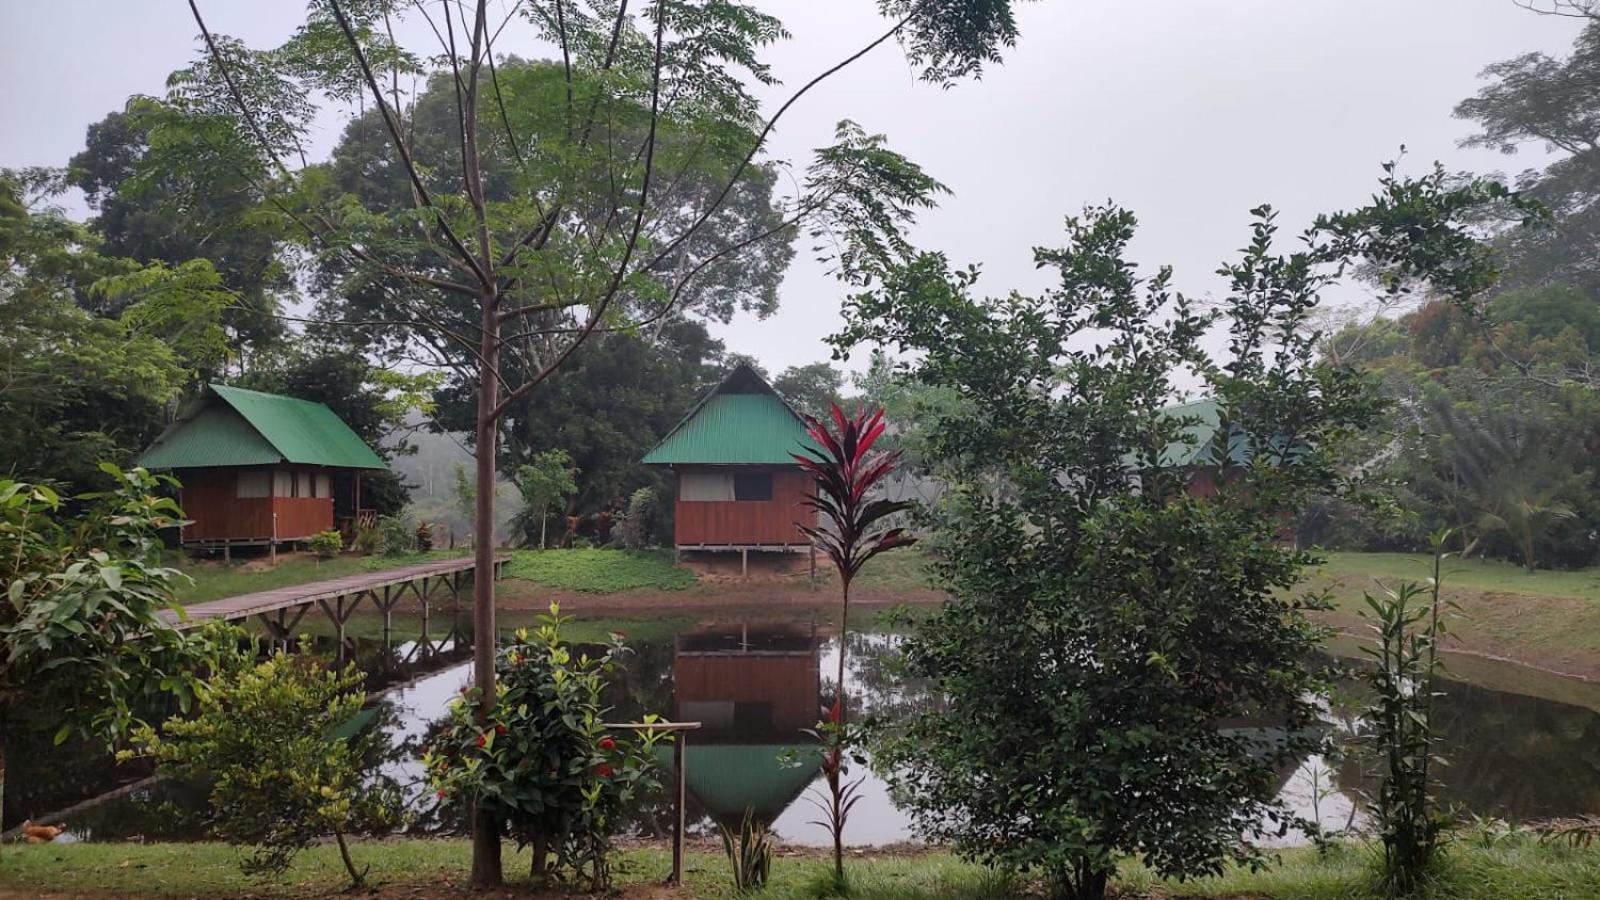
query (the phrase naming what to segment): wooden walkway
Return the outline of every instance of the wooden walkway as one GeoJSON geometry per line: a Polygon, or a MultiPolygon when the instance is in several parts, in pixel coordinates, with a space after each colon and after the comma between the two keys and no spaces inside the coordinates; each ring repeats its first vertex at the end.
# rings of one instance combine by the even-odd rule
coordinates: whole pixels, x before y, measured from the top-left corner
{"type": "MultiPolygon", "coordinates": [[[[432,604],[448,597],[454,609],[459,607],[463,589],[472,581],[475,564],[470,557],[443,560],[261,591],[185,606],[183,618],[171,610],[162,614],[182,628],[192,628],[209,621],[237,621],[258,617],[274,640],[289,642],[304,616],[315,604],[335,623],[339,645],[343,646],[345,624],[362,601],[369,599],[383,615],[385,634],[389,631],[391,612],[409,593],[420,603],[425,631],[432,604]]],[[[497,579],[509,557],[496,557],[494,566],[497,579]]]]}

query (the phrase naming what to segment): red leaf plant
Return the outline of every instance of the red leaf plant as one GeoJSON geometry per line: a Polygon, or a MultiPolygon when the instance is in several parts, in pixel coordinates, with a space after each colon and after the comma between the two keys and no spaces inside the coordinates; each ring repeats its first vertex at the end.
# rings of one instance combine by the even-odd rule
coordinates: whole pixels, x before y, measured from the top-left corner
{"type": "Polygon", "coordinates": [[[818,730],[829,737],[831,745],[824,755],[823,769],[829,789],[830,808],[824,810],[834,840],[835,878],[842,881],[842,832],[859,783],[842,785],[848,741],[845,694],[845,671],[851,583],[867,561],[884,551],[913,544],[917,540],[902,527],[888,527],[883,520],[910,507],[910,503],[875,497],[875,489],[894,471],[899,459],[899,451],[873,451],[873,446],[885,431],[884,411],[860,409],[849,418],[836,403],[831,406],[831,426],[812,416],[802,416],[815,447],[806,447],[792,457],[815,478],[815,491],[802,502],[820,515],[817,526],[797,526],[832,563],[840,577],[842,601],[836,700],[818,730]]]}

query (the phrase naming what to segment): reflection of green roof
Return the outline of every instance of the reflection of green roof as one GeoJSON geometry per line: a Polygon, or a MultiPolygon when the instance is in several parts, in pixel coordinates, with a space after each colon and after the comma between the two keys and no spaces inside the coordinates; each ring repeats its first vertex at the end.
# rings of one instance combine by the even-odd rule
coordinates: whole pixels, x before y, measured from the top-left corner
{"type": "MultiPolygon", "coordinates": [[[[814,745],[765,744],[696,745],[691,739],[685,750],[686,786],[708,813],[720,820],[741,818],[747,809],[753,809],[757,818],[765,822],[772,822],[797,798],[814,779],[820,769],[820,750],[814,745]]],[[[663,746],[655,749],[661,764],[669,769],[672,764],[672,746],[663,746]]]]}
{"type": "Polygon", "coordinates": [[[712,465],[794,465],[793,455],[810,442],[801,419],[749,366],[739,365],[641,460],[646,465],[705,464],[712,465]]]}
{"type": "Polygon", "coordinates": [[[168,427],[139,459],[139,466],[167,469],[278,464],[282,462],[355,469],[387,469],[386,463],[325,405],[305,400],[214,384],[206,387],[200,400],[168,427]]]}

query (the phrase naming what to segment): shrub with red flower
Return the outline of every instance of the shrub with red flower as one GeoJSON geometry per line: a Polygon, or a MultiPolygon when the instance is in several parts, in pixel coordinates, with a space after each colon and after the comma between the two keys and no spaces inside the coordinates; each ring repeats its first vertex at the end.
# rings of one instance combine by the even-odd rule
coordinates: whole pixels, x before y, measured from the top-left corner
{"type": "Polygon", "coordinates": [[[600,690],[628,650],[617,641],[605,646],[602,654],[576,652],[559,637],[564,619],[555,605],[535,630],[519,630],[501,654],[497,675],[503,692],[485,721],[478,721],[472,695],[453,704],[443,731],[423,759],[432,785],[440,793],[443,805],[467,808],[478,802],[501,820],[502,831],[515,837],[520,845],[534,847],[534,874],[561,876],[599,890],[609,884],[611,837],[623,813],[639,795],[659,790],[653,747],[668,736],[652,732],[608,734],[604,725],[608,709],[601,704],[600,690]],[[460,764],[445,767],[446,756],[455,756],[460,764]]]}

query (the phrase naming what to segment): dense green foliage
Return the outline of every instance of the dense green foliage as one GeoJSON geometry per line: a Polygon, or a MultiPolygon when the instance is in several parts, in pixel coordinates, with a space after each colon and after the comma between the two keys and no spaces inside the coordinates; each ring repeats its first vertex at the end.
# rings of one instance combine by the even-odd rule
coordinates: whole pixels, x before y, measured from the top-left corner
{"type": "Polygon", "coordinates": [[[497,656],[499,699],[487,712],[473,700],[471,691],[451,705],[446,727],[433,741],[422,759],[441,802],[485,811],[501,820],[505,831],[533,850],[532,870],[536,876],[548,873],[586,880],[596,892],[610,887],[614,835],[628,802],[657,788],[653,750],[661,735],[650,730],[635,732],[609,730],[600,692],[627,652],[618,633],[594,656],[562,639],[559,606],[553,605],[534,630],[520,629],[497,656]],[[553,856],[553,868],[547,868],[547,856],[553,856]]]}
{"type": "Polygon", "coordinates": [[[180,631],[166,614],[178,608],[173,593],[185,577],[165,564],[158,532],[178,522],[181,512],[171,500],[155,496],[159,480],[140,469],[125,473],[107,464],[103,472],[116,488],[75,498],[75,511],[48,487],[0,478],[0,582],[7,594],[0,606],[0,757],[0,794],[4,791],[5,725],[25,713],[29,726],[52,734],[57,745],[75,734],[112,744],[147,715],[165,715],[171,708],[189,709],[198,676],[211,665],[211,641],[180,631]]]}
{"type": "Polygon", "coordinates": [[[151,758],[164,775],[209,780],[208,824],[216,835],[247,850],[240,864],[248,874],[278,875],[288,868],[295,855],[328,835],[335,837],[352,884],[359,888],[365,875],[349,854],[348,836],[381,833],[399,824],[400,794],[396,784],[363,775],[363,761],[374,736],[369,732],[346,733],[366,698],[359,688],[364,676],[354,665],[332,670],[318,657],[279,649],[259,663],[255,643],[245,641],[243,648],[222,656],[217,667],[198,692],[195,716],[177,715],[158,727],[144,725],[130,736],[134,748],[122,756],[151,758]]]}
{"type": "Polygon", "coordinates": [[[233,296],[206,260],[143,264],[104,253],[94,234],[46,204],[57,187],[50,173],[0,171],[0,368],[6,372],[6,389],[0,393],[0,471],[15,477],[65,486],[66,494],[107,485],[97,466],[100,460],[124,461],[160,432],[167,406],[227,358],[221,314],[233,296]]]}
{"type": "Polygon", "coordinates": [[[1351,447],[1349,462],[1391,483],[1399,517],[1334,502],[1315,502],[1300,515],[1300,533],[1304,540],[1347,549],[1426,549],[1428,534],[1447,527],[1455,531],[1463,555],[1485,554],[1516,560],[1531,571],[1541,563],[1580,567],[1600,561],[1600,547],[1592,537],[1600,523],[1594,488],[1599,472],[1592,449],[1600,442],[1600,393],[1568,374],[1589,368],[1600,351],[1600,316],[1596,299],[1571,286],[1554,285],[1503,292],[1486,304],[1481,318],[1447,302],[1432,302],[1409,314],[1346,327],[1329,337],[1323,352],[1330,361],[1359,366],[1374,376],[1387,403],[1386,413],[1364,439],[1351,447]]]}
{"type": "MultiPolygon", "coordinates": [[[[283,238],[251,215],[263,199],[261,187],[250,180],[242,147],[229,159],[210,134],[188,128],[174,109],[150,97],[133,97],[122,109],[87,127],[84,149],[69,160],[64,178],[82,192],[95,215],[87,226],[103,240],[103,251],[144,264],[159,263],[178,265],[194,260],[208,261],[235,299],[223,313],[232,363],[242,372],[252,368],[257,354],[270,352],[286,337],[283,323],[274,315],[294,293],[290,271],[282,252],[283,238]]],[[[223,374],[220,364],[207,374],[223,374]]]]}
{"type": "Polygon", "coordinates": [[[575,479],[580,471],[573,468],[569,454],[564,450],[549,450],[535,455],[531,461],[517,468],[516,480],[522,501],[522,507],[512,521],[513,530],[523,545],[537,545],[541,550],[547,546],[548,521],[552,513],[564,508],[566,500],[579,490],[575,479]]]}
{"type": "Polygon", "coordinates": [[[965,410],[930,427],[926,450],[953,491],[931,514],[937,573],[954,596],[908,641],[907,664],[948,696],[947,708],[917,717],[887,741],[887,764],[921,831],[993,866],[1041,871],[1062,895],[1098,899],[1126,853],[1168,877],[1218,873],[1228,860],[1260,861],[1241,839],[1295,823],[1276,797],[1274,768],[1317,747],[1315,695],[1320,683],[1304,662],[1321,637],[1303,613],[1321,602],[1293,591],[1312,556],[1281,541],[1281,522],[1313,495],[1342,488],[1333,450],[1372,418],[1373,408],[1365,382],[1351,369],[1320,364],[1308,317],[1354,258],[1380,267],[1393,294],[1415,283],[1470,298],[1493,277],[1480,247],[1456,224],[1461,212],[1502,194],[1489,184],[1450,189],[1438,172],[1417,182],[1388,175],[1371,207],[1317,221],[1300,252],[1278,254],[1271,210],[1261,209],[1243,259],[1222,269],[1231,289],[1218,314],[1202,312],[1170,289],[1170,269],[1144,279],[1124,256],[1135,218],[1119,208],[1094,209],[1067,221],[1067,247],[1036,250],[1038,264],[1056,270],[1060,284],[1039,296],[972,297],[976,270],[953,268],[938,254],[890,255],[869,263],[870,287],[853,298],[842,346],[869,339],[921,354],[917,378],[959,394],[965,410]],[[1184,418],[1167,413],[1183,370],[1201,379],[1224,410],[1214,438],[1197,447],[1184,418]],[[1190,469],[1169,464],[1174,450],[1229,469],[1210,496],[1189,494],[1190,469]],[[1214,324],[1226,331],[1229,354],[1214,362],[1200,340],[1214,324]]]}

